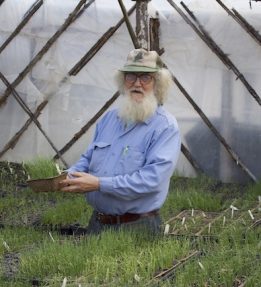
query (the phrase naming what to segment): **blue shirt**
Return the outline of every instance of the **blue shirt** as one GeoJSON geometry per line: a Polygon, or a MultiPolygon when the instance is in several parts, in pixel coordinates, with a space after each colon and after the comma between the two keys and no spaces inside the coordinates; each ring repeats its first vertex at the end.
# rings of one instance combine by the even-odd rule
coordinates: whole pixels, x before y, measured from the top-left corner
{"type": "Polygon", "coordinates": [[[176,119],[161,106],[159,106],[153,115],[144,122],[130,124],[127,128],[117,114],[117,110],[108,111],[97,125],[93,141],[77,163],[70,168],[68,172],[77,171],[87,172],[95,176],[99,177],[100,187],[99,191],[89,192],[85,194],[88,201],[95,210],[106,214],[143,213],[159,209],[163,204],[168,193],[170,178],[174,171],[180,151],[180,135],[176,119]]]}

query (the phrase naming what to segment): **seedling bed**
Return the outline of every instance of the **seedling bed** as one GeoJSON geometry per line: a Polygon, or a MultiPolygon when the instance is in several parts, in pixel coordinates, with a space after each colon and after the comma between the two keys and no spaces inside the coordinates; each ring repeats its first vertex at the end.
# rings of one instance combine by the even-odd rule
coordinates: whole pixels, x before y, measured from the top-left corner
{"type": "Polygon", "coordinates": [[[184,210],[174,217],[171,218],[165,223],[170,225],[169,234],[172,235],[176,235],[183,236],[181,235],[200,236],[218,236],[222,230],[229,226],[233,225],[236,222],[238,222],[247,229],[252,228],[256,228],[260,225],[261,217],[261,213],[257,208],[250,210],[238,211],[232,215],[230,210],[226,210],[222,212],[207,212],[200,210],[184,210]]]}
{"type": "Polygon", "coordinates": [[[169,232],[163,233],[158,237],[151,237],[143,233],[106,232],[99,236],[89,236],[85,234],[87,223],[93,210],[87,204],[83,196],[57,193],[34,193],[26,187],[27,174],[21,165],[13,163],[0,163],[0,254],[1,258],[0,279],[0,286],[11,287],[46,286],[74,286],[78,287],[91,286],[153,286],[157,287],[178,286],[194,287],[198,286],[241,287],[259,286],[261,281],[261,213],[261,205],[259,200],[261,195],[261,184],[249,185],[226,184],[203,176],[192,179],[173,176],[167,201],[161,210],[163,231],[169,223],[169,232]]]}

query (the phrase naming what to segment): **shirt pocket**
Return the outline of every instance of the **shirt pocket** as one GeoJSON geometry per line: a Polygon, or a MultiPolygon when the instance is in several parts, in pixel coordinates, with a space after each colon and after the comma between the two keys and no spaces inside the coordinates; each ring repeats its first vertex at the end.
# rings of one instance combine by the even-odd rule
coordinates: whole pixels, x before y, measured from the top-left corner
{"type": "Polygon", "coordinates": [[[90,171],[96,172],[100,171],[105,161],[105,159],[111,146],[111,143],[103,142],[94,142],[93,145],[93,151],[90,163],[90,168],[89,166],[90,171]]]}
{"type": "Polygon", "coordinates": [[[141,149],[138,147],[132,146],[128,146],[124,148],[123,147],[122,153],[120,159],[117,164],[115,170],[115,174],[118,175],[127,174],[131,174],[136,171],[137,171],[143,167],[145,160],[145,152],[141,149]]]}

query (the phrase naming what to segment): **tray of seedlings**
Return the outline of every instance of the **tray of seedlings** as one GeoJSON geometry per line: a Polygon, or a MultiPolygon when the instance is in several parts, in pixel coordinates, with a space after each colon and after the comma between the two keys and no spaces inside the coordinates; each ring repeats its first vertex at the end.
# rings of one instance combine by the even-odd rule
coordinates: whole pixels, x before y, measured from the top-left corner
{"type": "Polygon", "coordinates": [[[24,165],[26,171],[29,177],[27,181],[27,186],[35,192],[54,192],[59,190],[59,184],[61,180],[66,179],[68,173],[62,171],[58,164],[47,158],[39,157],[31,161],[26,162],[24,165]]]}
{"type": "Polygon", "coordinates": [[[226,196],[230,190],[223,184],[223,191],[217,190],[215,195],[204,188],[199,190],[195,190],[195,186],[186,188],[186,192],[183,192],[177,189],[172,196],[176,198],[176,203],[173,199],[175,209],[179,211],[165,221],[165,232],[172,236],[181,237],[181,238],[185,236],[196,237],[201,236],[207,238],[214,238],[219,236],[220,232],[228,226],[232,225],[237,222],[247,229],[250,228],[255,228],[260,225],[261,214],[260,210],[261,210],[260,184],[254,185],[249,185],[246,189],[244,194],[241,189],[237,195],[234,191],[236,197],[226,196]]]}

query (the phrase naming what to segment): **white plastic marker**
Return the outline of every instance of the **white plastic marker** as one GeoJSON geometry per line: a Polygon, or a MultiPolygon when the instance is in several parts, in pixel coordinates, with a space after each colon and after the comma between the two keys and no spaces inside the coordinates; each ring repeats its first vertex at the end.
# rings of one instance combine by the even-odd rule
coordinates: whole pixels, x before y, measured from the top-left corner
{"type": "Polygon", "coordinates": [[[49,234],[49,235],[52,241],[55,242],[55,241],[50,231],[49,234]]]}
{"type": "Polygon", "coordinates": [[[140,282],[140,278],[136,273],[134,276],[134,279],[138,282],[140,282]]]}
{"type": "Polygon", "coordinates": [[[232,219],[234,215],[234,211],[238,210],[238,208],[232,205],[230,205],[231,211],[231,217],[232,219]]]}
{"type": "Polygon", "coordinates": [[[251,211],[252,210],[248,210],[248,212],[252,220],[254,220],[254,217],[251,211]]]}
{"type": "Polygon", "coordinates": [[[198,263],[201,269],[204,270],[205,270],[205,269],[202,263],[198,261],[198,263]]]}
{"type": "Polygon", "coordinates": [[[67,282],[67,278],[65,277],[63,280],[63,282],[61,287],[66,287],[67,282]]]}
{"type": "Polygon", "coordinates": [[[10,251],[10,248],[6,242],[6,241],[3,240],[3,244],[6,250],[9,251],[10,251]]]}
{"type": "Polygon", "coordinates": [[[169,233],[170,225],[168,224],[166,224],[165,227],[164,231],[164,235],[170,234],[169,233]]]}
{"type": "Polygon", "coordinates": [[[58,164],[57,163],[55,164],[58,174],[60,175],[62,173],[58,164]]]}

